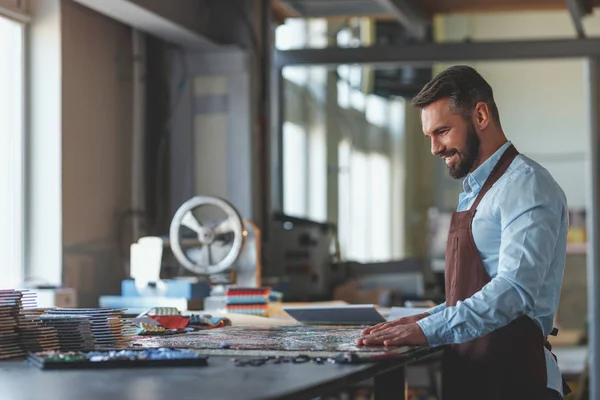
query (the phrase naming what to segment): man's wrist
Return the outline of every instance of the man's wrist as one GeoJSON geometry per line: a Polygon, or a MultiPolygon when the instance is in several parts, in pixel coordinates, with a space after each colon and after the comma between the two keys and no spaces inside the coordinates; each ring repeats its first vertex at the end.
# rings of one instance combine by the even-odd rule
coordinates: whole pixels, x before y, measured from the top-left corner
{"type": "Polygon", "coordinates": [[[447,326],[444,316],[439,313],[435,313],[416,322],[423,332],[429,345],[433,347],[450,343],[453,339],[453,333],[447,326]]]}
{"type": "Polygon", "coordinates": [[[422,319],[425,318],[429,317],[431,314],[427,312],[423,312],[425,313],[422,313],[416,316],[418,317],[417,321],[422,319]]]}

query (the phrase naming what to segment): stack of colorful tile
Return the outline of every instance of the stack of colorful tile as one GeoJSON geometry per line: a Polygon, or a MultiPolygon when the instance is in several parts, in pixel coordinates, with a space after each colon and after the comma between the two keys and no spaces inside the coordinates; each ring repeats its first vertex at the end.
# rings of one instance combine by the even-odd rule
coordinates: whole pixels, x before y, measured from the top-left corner
{"type": "Polygon", "coordinates": [[[26,352],[34,352],[58,350],[60,347],[57,331],[51,326],[45,326],[39,316],[43,314],[49,309],[35,308],[31,308],[22,310],[17,320],[17,324],[19,336],[19,342],[22,348],[26,352]]]}
{"type": "Polygon", "coordinates": [[[269,297],[271,289],[266,287],[257,288],[247,287],[230,287],[226,293],[226,301],[227,299],[226,309],[228,313],[233,313],[251,315],[264,316],[268,316],[269,297]]]}
{"type": "Polygon", "coordinates": [[[121,334],[122,334],[122,341],[127,344],[129,344],[129,340],[133,340],[133,337],[137,336],[137,327],[133,318],[122,318],[122,322],[123,322],[121,334]]]}
{"type": "Polygon", "coordinates": [[[111,315],[107,318],[107,322],[111,334],[112,334],[114,341],[110,347],[120,348],[129,346],[130,337],[136,335],[136,325],[129,319],[123,318],[124,310],[119,310],[115,309],[111,315]]]}
{"type": "Polygon", "coordinates": [[[86,315],[72,314],[45,314],[39,316],[45,326],[53,327],[57,333],[61,351],[79,351],[94,350],[96,343],[95,338],[91,328],[90,317],[86,315]]]}
{"type": "Polygon", "coordinates": [[[58,348],[57,343],[56,332],[52,329],[43,327],[38,317],[38,313],[32,311],[36,305],[36,294],[27,290],[6,289],[0,291],[0,358],[9,358],[23,355],[29,351],[53,350],[58,348]]]}
{"type": "Polygon", "coordinates": [[[98,308],[55,308],[47,312],[48,315],[76,315],[86,317],[90,323],[90,328],[95,340],[95,344],[97,348],[112,348],[127,347],[131,338],[136,335],[136,326],[132,319],[123,318],[124,309],[98,308]]]}
{"type": "Polygon", "coordinates": [[[107,323],[111,334],[114,339],[114,341],[111,347],[119,348],[127,345],[128,341],[123,337],[124,323],[122,318],[118,316],[111,316],[107,318],[107,323]]]}
{"type": "Polygon", "coordinates": [[[89,322],[90,330],[94,338],[95,345],[99,347],[114,347],[121,338],[122,323],[120,322],[120,318],[124,311],[107,308],[57,308],[52,310],[48,311],[48,315],[62,316],[69,315],[74,315],[86,318],[89,322]]]}
{"type": "Polygon", "coordinates": [[[0,360],[26,355],[19,345],[16,318],[18,316],[19,308],[19,304],[15,296],[5,296],[0,293],[0,360]]]}

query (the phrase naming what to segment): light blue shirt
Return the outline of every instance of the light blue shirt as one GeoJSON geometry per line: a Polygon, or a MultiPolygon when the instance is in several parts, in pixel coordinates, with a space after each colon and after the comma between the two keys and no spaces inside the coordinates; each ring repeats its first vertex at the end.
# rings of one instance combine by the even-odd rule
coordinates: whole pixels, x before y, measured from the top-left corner
{"type": "MultiPolygon", "coordinates": [[[[478,292],[453,306],[439,305],[429,310],[431,315],[417,322],[423,331],[430,346],[462,343],[481,337],[508,324],[522,315],[528,315],[541,329],[545,337],[553,330],[553,319],[558,306],[566,254],[566,243],[568,223],[567,197],[546,169],[520,153],[481,201],[474,218],[472,227],[474,240],[484,266],[492,280],[478,292]]],[[[501,156],[511,143],[507,142],[498,151],[464,179],[457,211],[465,211],[470,209],[483,185],[501,156]]],[[[545,350],[548,380],[548,386],[562,394],[562,381],[560,371],[551,353],[545,350]]]]}

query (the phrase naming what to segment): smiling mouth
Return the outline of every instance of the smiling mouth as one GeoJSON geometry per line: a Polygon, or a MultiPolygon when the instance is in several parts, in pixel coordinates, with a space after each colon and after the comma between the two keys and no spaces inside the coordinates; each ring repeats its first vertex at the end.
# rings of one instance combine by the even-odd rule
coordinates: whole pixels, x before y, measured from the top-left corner
{"type": "Polygon", "coordinates": [[[442,157],[447,165],[451,165],[455,160],[457,156],[457,153],[454,153],[454,154],[447,156],[442,157]]]}

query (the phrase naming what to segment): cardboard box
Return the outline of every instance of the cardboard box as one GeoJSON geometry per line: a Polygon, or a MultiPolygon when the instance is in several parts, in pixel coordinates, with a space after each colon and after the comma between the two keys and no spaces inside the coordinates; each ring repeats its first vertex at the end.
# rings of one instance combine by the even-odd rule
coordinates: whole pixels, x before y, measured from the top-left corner
{"type": "Polygon", "coordinates": [[[37,306],[42,308],[53,307],[72,308],[77,306],[77,294],[74,288],[57,288],[55,289],[33,289],[31,290],[37,294],[37,306]]]}

